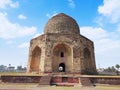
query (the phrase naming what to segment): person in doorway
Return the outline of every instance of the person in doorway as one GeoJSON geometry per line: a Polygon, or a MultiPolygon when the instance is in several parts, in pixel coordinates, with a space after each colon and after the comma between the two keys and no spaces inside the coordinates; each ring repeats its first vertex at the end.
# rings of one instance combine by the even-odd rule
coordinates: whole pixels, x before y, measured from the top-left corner
{"type": "Polygon", "coordinates": [[[59,68],[60,73],[61,72],[63,71],[63,67],[61,65],[59,68]]]}

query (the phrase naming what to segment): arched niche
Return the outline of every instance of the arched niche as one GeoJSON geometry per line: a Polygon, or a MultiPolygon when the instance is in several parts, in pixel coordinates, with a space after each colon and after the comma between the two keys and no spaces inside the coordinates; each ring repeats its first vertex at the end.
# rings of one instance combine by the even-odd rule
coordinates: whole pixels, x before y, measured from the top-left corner
{"type": "Polygon", "coordinates": [[[68,45],[64,44],[58,44],[54,47],[53,51],[52,64],[52,68],[53,72],[59,72],[59,65],[62,63],[64,63],[65,67],[64,68],[65,72],[71,72],[72,70],[72,51],[70,47],[68,45]]]}
{"type": "Polygon", "coordinates": [[[41,57],[41,47],[40,49],[37,45],[32,52],[32,56],[31,60],[30,69],[31,72],[39,72],[40,63],[41,57]]]}
{"type": "Polygon", "coordinates": [[[85,48],[84,51],[84,58],[88,60],[92,57],[91,56],[90,54],[91,54],[88,48],[85,48]]]}
{"type": "Polygon", "coordinates": [[[89,49],[87,48],[85,48],[83,52],[84,54],[84,61],[85,73],[88,74],[92,71],[91,68],[92,70],[91,64],[92,66],[93,61],[92,63],[91,57],[91,53],[89,49]]]}

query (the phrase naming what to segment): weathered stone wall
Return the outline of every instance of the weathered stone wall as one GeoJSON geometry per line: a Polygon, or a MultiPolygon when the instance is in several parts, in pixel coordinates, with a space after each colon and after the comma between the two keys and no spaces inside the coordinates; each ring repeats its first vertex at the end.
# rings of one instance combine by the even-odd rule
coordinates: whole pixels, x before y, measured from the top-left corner
{"type": "Polygon", "coordinates": [[[81,67],[81,73],[86,74],[96,74],[96,67],[95,62],[94,49],[94,45],[92,41],[91,41],[87,38],[81,35],[80,36],[81,40],[80,38],[82,44],[81,45],[81,53],[80,57],[81,61],[80,59],[81,67]],[[84,54],[86,53],[84,53],[85,49],[89,49],[88,50],[90,53],[90,57],[86,59],[84,54]]]}
{"type": "Polygon", "coordinates": [[[35,73],[44,72],[44,66],[45,52],[45,35],[42,35],[36,38],[31,40],[30,44],[29,53],[29,57],[27,69],[27,72],[34,72],[30,70],[32,69],[30,67],[32,63],[32,61],[31,61],[33,56],[33,52],[36,47],[39,47],[41,50],[41,54],[39,60],[40,60],[39,67],[39,71],[38,71],[35,73]]]}
{"type": "MultiPolygon", "coordinates": [[[[105,78],[107,79],[101,78],[96,78],[98,79],[93,79],[94,83],[104,84],[115,85],[120,85],[120,77],[119,79],[117,78],[105,78]]],[[[91,78],[91,80],[92,80],[92,79],[91,78]]]]}
{"type": "MultiPolygon", "coordinates": [[[[83,78],[88,78],[92,84],[103,84],[116,85],[120,85],[120,80],[119,76],[117,77],[111,77],[113,76],[109,77],[109,76],[105,78],[103,77],[105,76],[101,77],[103,76],[98,77],[94,76],[96,77],[88,77],[90,76],[86,77],[69,77],[65,76],[67,77],[63,76],[52,76],[51,80],[51,84],[62,85],[64,85],[65,82],[66,84],[65,83],[66,87],[68,85],[72,85],[72,86],[76,84],[81,84],[82,82],[82,85],[86,85],[87,81],[83,81],[86,80],[83,78]]],[[[41,79],[42,76],[22,76],[24,75],[20,76],[16,76],[18,75],[14,76],[16,75],[10,76],[12,75],[8,76],[10,75],[5,76],[5,75],[3,76],[2,74],[1,78],[1,82],[8,83],[39,83],[41,79]]]]}
{"type": "MultiPolygon", "coordinates": [[[[46,34],[46,49],[47,47],[46,51],[45,68],[48,68],[46,69],[45,69],[47,73],[47,69],[49,69],[48,72],[50,69],[51,73],[53,71],[52,69],[54,65],[52,64],[55,63],[55,67],[53,68],[56,68],[58,71],[58,64],[63,61],[63,63],[66,59],[66,64],[71,65],[67,68],[71,68],[70,71],[71,72],[80,72],[80,73],[84,72],[84,74],[87,66],[89,69],[88,73],[89,72],[91,73],[95,72],[96,68],[95,63],[94,51],[93,42],[88,39],[83,37],[84,36],[79,35],[61,34],[46,34]],[[71,53],[71,56],[67,58],[61,59],[57,57],[55,59],[54,54],[54,48],[58,45],[62,45],[60,44],[66,45],[72,50],[68,52],[71,53]],[[91,60],[85,60],[84,58],[84,54],[83,52],[84,48],[88,48],[91,54],[90,59],[91,60]],[[89,66],[86,64],[90,64],[89,66]]],[[[62,47],[58,47],[59,50],[62,47]]]]}
{"type": "Polygon", "coordinates": [[[39,83],[41,77],[39,76],[1,76],[2,83],[3,82],[4,82],[7,83],[5,82],[12,83],[39,83]]]}
{"type": "Polygon", "coordinates": [[[50,81],[54,84],[55,83],[66,83],[64,82],[69,83],[79,83],[79,78],[67,77],[52,77],[52,81],[50,81]]]}
{"type": "Polygon", "coordinates": [[[60,63],[64,62],[66,65],[66,71],[72,71],[71,66],[72,68],[72,59],[71,55],[72,57],[72,52],[71,47],[69,43],[70,43],[68,39],[69,38],[67,38],[63,35],[64,36],[60,36],[59,34],[46,34],[47,38],[46,36],[46,49],[47,47],[46,52],[45,67],[46,68],[45,71],[46,72],[50,70],[53,70],[50,72],[54,71],[52,72],[60,72],[58,71],[59,65],[60,63]],[[60,57],[59,55],[61,51],[64,51],[64,53],[66,57],[60,58],[60,57]]]}
{"type": "Polygon", "coordinates": [[[29,54],[29,58],[27,71],[29,72],[33,72],[30,69],[30,65],[32,64],[32,60],[31,62],[33,56],[32,54],[35,48],[38,47],[41,49],[41,56],[39,60],[40,60],[39,67],[39,73],[44,72],[59,72],[58,67],[59,69],[59,64],[63,62],[66,66],[66,72],[70,72],[87,73],[94,73],[96,69],[95,64],[94,49],[93,42],[86,38],[80,35],[72,34],[45,34],[31,40],[29,54]],[[90,52],[90,60],[85,60],[84,55],[84,49],[87,48],[90,52]],[[64,51],[64,53],[68,56],[63,58],[62,58],[58,55],[56,58],[55,54],[58,53],[59,55],[60,51],[64,51]],[[57,51],[58,50],[59,51],[55,52],[55,47],[57,51]],[[86,71],[87,70],[89,71],[86,71]]]}
{"type": "Polygon", "coordinates": [[[65,68],[65,72],[69,72],[88,74],[95,74],[96,70],[95,61],[94,50],[94,46],[92,41],[85,37],[81,35],[80,36],[80,32],[79,27],[74,19],[69,16],[62,13],[60,14],[59,14],[50,19],[46,25],[44,30],[44,34],[38,37],[31,40],[30,44],[29,55],[29,59],[28,63],[27,72],[34,72],[34,70],[37,70],[36,73],[47,72],[59,72],[59,70],[58,69],[62,62],[65,68]],[[36,47],[40,48],[39,53],[41,54],[39,58],[35,58],[33,54],[36,47]],[[36,64],[36,66],[33,71],[31,68],[31,66],[35,66],[36,64]],[[59,54],[62,53],[65,55],[63,57],[59,54]],[[34,64],[34,61],[38,63],[34,64]],[[39,68],[38,66],[39,64],[39,68]]]}

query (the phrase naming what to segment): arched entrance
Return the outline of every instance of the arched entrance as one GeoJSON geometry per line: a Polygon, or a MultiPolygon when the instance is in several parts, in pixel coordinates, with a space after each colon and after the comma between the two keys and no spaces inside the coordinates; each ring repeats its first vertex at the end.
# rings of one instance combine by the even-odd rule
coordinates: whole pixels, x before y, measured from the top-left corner
{"type": "Polygon", "coordinates": [[[72,52],[71,48],[67,45],[62,43],[63,44],[57,44],[53,49],[52,63],[52,71],[55,72],[59,72],[59,67],[61,66],[63,69],[62,73],[63,72],[72,72],[73,68],[72,70],[72,59],[73,61],[72,56],[72,52]]]}
{"type": "Polygon", "coordinates": [[[35,48],[32,52],[32,56],[30,66],[30,71],[33,72],[39,72],[39,69],[41,57],[41,50],[38,46],[36,47],[35,48]]]}
{"type": "Polygon", "coordinates": [[[59,66],[59,71],[61,72],[65,72],[65,64],[64,63],[60,63],[59,66]]]}

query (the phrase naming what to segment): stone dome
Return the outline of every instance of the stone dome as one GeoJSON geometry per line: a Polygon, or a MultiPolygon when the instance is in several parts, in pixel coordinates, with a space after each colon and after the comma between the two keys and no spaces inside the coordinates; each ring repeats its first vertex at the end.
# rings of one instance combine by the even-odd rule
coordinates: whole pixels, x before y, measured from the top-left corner
{"type": "Polygon", "coordinates": [[[77,23],[73,18],[63,13],[59,13],[61,14],[56,14],[58,15],[54,16],[50,19],[49,20],[46,25],[44,29],[44,33],[46,34],[47,33],[55,33],[70,34],[79,34],[80,33],[78,24],[77,23]]]}

